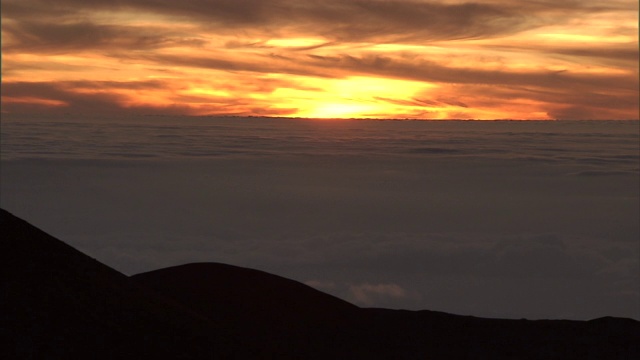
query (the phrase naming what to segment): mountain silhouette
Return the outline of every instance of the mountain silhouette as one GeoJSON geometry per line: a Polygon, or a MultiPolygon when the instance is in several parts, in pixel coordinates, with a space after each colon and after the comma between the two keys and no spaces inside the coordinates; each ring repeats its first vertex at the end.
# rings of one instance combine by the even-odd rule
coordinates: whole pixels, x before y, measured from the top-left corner
{"type": "Polygon", "coordinates": [[[2,209],[0,222],[2,233],[3,290],[1,295],[2,313],[2,337],[11,347],[4,346],[2,351],[9,351],[5,359],[28,359],[113,358],[131,357],[150,358],[164,356],[175,358],[190,358],[183,347],[189,346],[204,354],[208,351],[199,339],[208,337],[203,330],[207,322],[194,313],[172,304],[142,288],[135,286],[128,277],[95,260],[10,214],[2,209]]]}
{"type": "Polygon", "coordinates": [[[640,359],[640,322],[630,319],[605,317],[589,321],[488,319],[435,312],[361,308],[292,280],[263,272],[219,263],[196,263],[161,269],[129,277],[95,260],[2,209],[1,213],[3,278],[1,334],[5,344],[0,355],[4,359],[126,359],[131,358],[156,359],[459,359],[640,359]]]}

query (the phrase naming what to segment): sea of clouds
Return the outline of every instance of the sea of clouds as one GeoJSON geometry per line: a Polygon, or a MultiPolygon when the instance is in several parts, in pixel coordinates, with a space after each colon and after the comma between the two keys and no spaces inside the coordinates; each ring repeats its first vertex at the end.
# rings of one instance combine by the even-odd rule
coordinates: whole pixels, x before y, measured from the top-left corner
{"type": "Polygon", "coordinates": [[[213,261],[260,269],[294,279],[363,306],[437,310],[478,316],[588,319],[608,315],[640,318],[639,270],[640,204],[638,121],[475,122],[324,120],[245,118],[183,118],[179,117],[83,118],[3,117],[1,131],[0,206],[124,273],[131,274],[186,262],[213,261]]]}

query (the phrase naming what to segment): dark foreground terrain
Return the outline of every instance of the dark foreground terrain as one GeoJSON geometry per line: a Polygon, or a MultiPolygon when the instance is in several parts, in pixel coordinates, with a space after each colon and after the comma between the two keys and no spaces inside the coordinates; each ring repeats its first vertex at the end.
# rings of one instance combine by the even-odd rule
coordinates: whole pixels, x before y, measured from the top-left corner
{"type": "Polygon", "coordinates": [[[0,355],[4,359],[165,359],[299,359],[640,359],[640,322],[629,319],[606,317],[588,321],[543,320],[539,321],[488,319],[429,311],[410,311],[360,308],[297,282],[259,271],[216,263],[191,264],[163,269],[128,277],[89,257],[3,210],[1,214],[3,279],[1,297],[3,346],[0,355]]]}

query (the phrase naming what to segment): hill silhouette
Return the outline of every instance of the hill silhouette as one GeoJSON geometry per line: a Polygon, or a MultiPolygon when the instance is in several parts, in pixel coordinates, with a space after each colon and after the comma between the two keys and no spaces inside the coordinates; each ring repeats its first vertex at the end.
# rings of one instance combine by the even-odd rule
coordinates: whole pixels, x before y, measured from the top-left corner
{"type": "Polygon", "coordinates": [[[487,319],[428,311],[413,311],[361,308],[297,282],[260,271],[215,263],[198,263],[166,268],[128,277],[91,258],[7,212],[1,210],[3,280],[2,297],[2,335],[6,345],[0,354],[5,359],[145,358],[200,359],[421,359],[640,359],[640,323],[634,320],[608,317],[588,321],[487,319]]]}
{"type": "Polygon", "coordinates": [[[9,351],[3,359],[19,359],[122,358],[123,354],[133,357],[150,358],[164,356],[179,358],[190,358],[185,351],[188,345],[205,354],[207,350],[198,339],[206,336],[203,328],[207,322],[199,319],[198,315],[166,301],[133,284],[128,277],[91,258],[3,210],[0,221],[2,232],[3,289],[2,294],[2,335],[9,347],[3,347],[3,351],[9,351]]]}

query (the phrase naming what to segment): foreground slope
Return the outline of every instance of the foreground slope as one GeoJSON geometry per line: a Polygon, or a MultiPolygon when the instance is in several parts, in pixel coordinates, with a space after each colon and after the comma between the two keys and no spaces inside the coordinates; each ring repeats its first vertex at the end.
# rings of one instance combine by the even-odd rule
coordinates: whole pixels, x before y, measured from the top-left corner
{"type": "Polygon", "coordinates": [[[363,309],[294,281],[259,271],[213,263],[191,264],[163,269],[128,277],[104,265],[2,210],[0,222],[2,234],[1,247],[3,271],[1,302],[2,315],[1,332],[9,346],[2,348],[1,358],[21,359],[118,358],[252,359],[275,358],[325,359],[340,358],[363,359],[640,359],[640,324],[630,319],[603,318],[590,321],[538,321],[486,319],[427,311],[406,311],[382,309],[363,309]]]}
{"type": "Polygon", "coordinates": [[[191,347],[195,353],[207,354],[212,353],[199,338],[203,338],[205,333],[200,330],[204,323],[197,315],[170,304],[158,297],[152,296],[132,284],[128,277],[104,265],[10,214],[2,209],[0,223],[2,233],[1,248],[3,272],[1,301],[2,313],[2,336],[7,347],[3,347],[0,356],[5,359],[34,359],[105,358],[132,357],[151,358],[163,355],[175,358],[189,358],[186,348],[191,347]]]}

